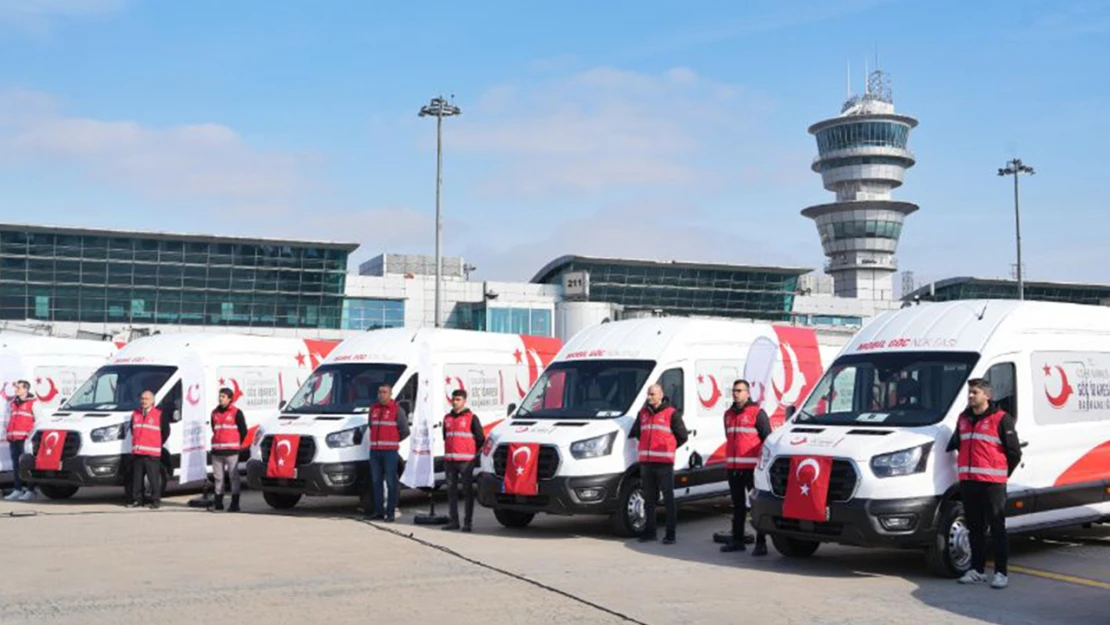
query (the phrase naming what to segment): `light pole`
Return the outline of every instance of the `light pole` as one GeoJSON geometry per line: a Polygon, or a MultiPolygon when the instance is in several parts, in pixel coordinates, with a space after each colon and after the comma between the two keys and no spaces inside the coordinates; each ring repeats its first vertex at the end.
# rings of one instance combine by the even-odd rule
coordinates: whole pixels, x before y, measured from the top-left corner
{"type": "Polygon", "coordinates": [[[1024,287],[1021,248],[1020,214],[1019,207],[1019,178],[1021,174],[1033,175],[1035,172],[1033,168],[1024,164],[1021,159],[1015,158],[1007,162],[1006,167],[998,169],[998,176],[1012,175],[1014,179],[1014,194],[1015,228],[1017,252],[1017,266],[1018,300],[1024,300],[1024,287]]]}
{"type": "Polygon", "coordinates": [[[461,114],[460,108],[441,97],[437,97],[430,100],[429,104],[422,107],[419,112],[419,117],[432,116],[437,117],[437,158],[436,203],[435,278],[435,327],[442,327],[442,261],[441,257],[442,239],[442,223],[441,202],[442,180],[442,126],[443,118],[461,114]]]}

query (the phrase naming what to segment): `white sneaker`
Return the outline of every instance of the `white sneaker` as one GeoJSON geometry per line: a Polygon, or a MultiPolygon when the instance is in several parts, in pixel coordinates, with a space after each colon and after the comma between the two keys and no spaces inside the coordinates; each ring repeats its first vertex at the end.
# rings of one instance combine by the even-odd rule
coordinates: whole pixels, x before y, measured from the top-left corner
{"type": "Polygon", "coordinates": [[[20,501],[31,501],[35,500],[35,494],[34,490],[28,489],[29,490],[24,490],[19,498],[20,501]]]}
{"type": "Polygon", "coordinates": [[[972,569],[967,571],[964,575],[957,580],[959,584],[967,584],[982,583],[988,580],[987,579],[986,575],[972,569]]]}
{"type": "Polygon", "coordinates": [[[1005,589],[1009,583],[1007,575],[1000,573],[995,573],[995,574],[991,583],[991,588],[996,589],[1005,589]]]}
{"type": "Polygon", "coordinates": [[[10,501],[14,501],[19,500],[22,494],[22,490],[14,490],[6,496],[3,500],[10,501]]]}

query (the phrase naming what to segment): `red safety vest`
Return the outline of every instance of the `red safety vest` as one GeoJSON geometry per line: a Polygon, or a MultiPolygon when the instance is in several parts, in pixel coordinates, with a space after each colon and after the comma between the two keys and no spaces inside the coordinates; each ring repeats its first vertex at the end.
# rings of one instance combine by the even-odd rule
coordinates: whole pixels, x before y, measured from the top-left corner
{"type": "Polygon", "coordinates": [[[477,454],[476,442],[471,431],[473,413],[468,410],[456,416],[449,412],[444,418],[445,460],[449,462],[471,462],[477,454]]]}
{"type": "Polygon", "coordinates": [[[994,483],[1006,483],[1008,479],[1008,463],[1003,442],[999,437],[999,426],[1005,413],[1000,409],[995,412],[984,416],[973,424],[967,411],[959,416],[958,431],[960,438],[958,454],[958,479],[994,483]]]}
{"type": "Polygon", "coordinates": [[[673,406],[667,406],[653,414],[646,405],[639,413],[640,433],[638,448],[638,459],[640,463],[665,464],[674,464],[677,442],[671,428],[671,420],[675,410],[673,406]]]}
{"type": "Polygon", "coordinates": [[[27,439],[35,425],[34,406],[37,400],[34,398],[30,397],[19,403],[12,399],[10,406],[11,410],[6,432],[7,440],[16,441],[22,441],[27,439]]]}
{"type": "Polygon", "coordinates": [[[754,469],[757,464],[762,448],[762,442],[756,428],[757,417],[761,409],[758,403],[750,402],[737,411],[733,407],[725,412],[726,454],[726,469],[754,469]]]}
{"type": "Polygon", "coordinates": [[[132,455],[160,457],[162,448],[161,427],[161,411],[156,408],[151,408],[147,414],[143,415],[141,409],[134,411],[132,415],[132,455]]]}
{"type": "Polygon", "coordinates": [[[213,430],[212,444],[211,451],[225,451],[242,449],[242,442],[236,420],[240,410],[233,404],[229,404],[226,410],[222,411],[218,408],[212,411],[211,418],[213,430]]]}
{"type": "Polygon", "coordinates": [[[380,402],[374,403],[370,410],[370,450],[374,451],[381,450],[398,450],[400,446],[400,435],[398,425],[398,404],[392,400],[384,406],[380,402]]]}

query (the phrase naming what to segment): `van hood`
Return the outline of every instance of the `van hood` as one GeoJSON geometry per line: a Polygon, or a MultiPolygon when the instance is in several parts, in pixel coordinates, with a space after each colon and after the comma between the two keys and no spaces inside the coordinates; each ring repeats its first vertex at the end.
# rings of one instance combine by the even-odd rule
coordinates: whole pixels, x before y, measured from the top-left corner
{"type": "Polygon", "coordinates": [[[947,441],[947,429],[942,425],[937,425],[913,428],[875,428],[852,426],[828,426],[808,424],[789,424],[774,431],[766,442],[775,456],[812,455],[829,456],[854,459],[861,463],[867,463],[876,455],[895,452],[939,440],[947,441]]]}
{"type": "Polygon", "coordinates": [[[518,418],[507,420],[496,427],[491,434],[500,443],[538,443],[553,444],[558,446],[569,445],[574,442],[610,433],[616,430],[624,430],[631,419],[625,417],[614,419],[540,419],[518,418]]]}
{"type": "Polygon", "coordinates": [[[58,429],[85,433],[97,428],[131,421],[131,411],[59,411],[48,417],[38,419],[36,423],[36,431],[58,429]]]}
{"type": "Polygon", "coordinates": [[[368,424],[368,413],[358,413],[356,414],[283,414],[276,419],[269,420],[263,427],[263,435],[284,434],[313,435],[322,437],[328,434],[368,424]]]}

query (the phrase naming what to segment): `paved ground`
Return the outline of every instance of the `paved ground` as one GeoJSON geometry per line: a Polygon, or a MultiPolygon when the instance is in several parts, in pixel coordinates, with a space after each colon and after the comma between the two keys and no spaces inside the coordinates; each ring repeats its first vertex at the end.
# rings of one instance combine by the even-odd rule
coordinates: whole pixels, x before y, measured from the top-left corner
{"type": "Polygon", "coordinates": [[[448,620],[453,623],[738,623],[902,623],[1093,624],[1110,622],[1110,527],[1070,531],[1046,539],[1014,541],[1012,588],[1002,592],[929,577],[919,554],[824,546],[812,560],[787,560],[775,554],[758,561],[745,554],[720,554],[710,535],[728,526],[724,508],[712,503],[682,510],[677,546],[645,545],[612,538],[603,519],[541,517],[527,530],[505,530],[481,507],[471,536],[411,525],[412,514],[427,509],[421,497],[404,497],[401,521],[393,525],[364,523],[356,518],[352,500],[310,500],[290,513],[271,513],[257,492],[245,494],[245,514],[208,513],[185,506],[191,494],[172,494],[161,511],[122,509],[116,492],[94,489],[66,502],[0,503],[5,569],[0,589],[0,623],[229,623],[228,614],[240,615],[236,620],[272,623],[410,623],[448,620]]]}

